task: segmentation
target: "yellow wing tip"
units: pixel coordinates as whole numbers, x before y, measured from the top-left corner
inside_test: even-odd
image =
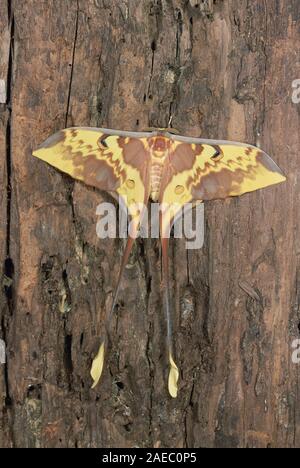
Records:
[[[281,172],[277,172],[275,176],[274,177],[273,182],[271,181],[270,185],[276,185],[281,184],[287,181],[287,177]]]
[[[52,164],[51,163],[51,159],[50,161],[49,153],[46,148],[44,148],[40,147],[32,152],[32,155],[38,159],[39,159],[51,165],[54,165]]]
[[[97,385],[98,384],[102,374],[104,361],[104,356],[105,352],[104,341],[100,346],[99,350],[93,361],[91,369],[90,374],[94,382],[91,388],[94,389]]]
[[[43,159],[41,157],[44,151],[57,149],[61,147],[59,146],[64,143],[66,139],[66,128],[65,130],[61,130],[50,136],[44,141],[32,152],[33,156]]]
[[[282,172],[281,177],[282,175],[282,180],[279,182],[282,183],[284,182],[287,181],[288,177],[287,179],[287,175],[286,177]]]
[[[287,181],[287,178],[283,173],[277,172],[275,176],[273,176],[273,178],[266,186],[266,187],[274,185],[278,185],[283,183]],[[265,188],[264,186],[263,188]]]
[[[169,360],[170,368],[168,382],[168,389],[170,394],[172,398],[177,398],[178,391],[178,387],[179,371],[171,353],[169,353]]]

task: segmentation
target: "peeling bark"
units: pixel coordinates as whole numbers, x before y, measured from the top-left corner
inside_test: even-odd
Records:
[[[299,78],[300,12],[298,0],[239,1],[153,0],[88,0],[0,2],[0,79],[6,82],[5,102],[0,102],[0,252],[2,283],[0,298],[0,337],[7,346],[7,365],[0,365],[0,447],[299,447],[299,368],[291,360],[293,340],[299,337],[300,310],[298,185],[299,165],[299,107],[291,102],[292,80]],[[179,399],[171,401],[166,390],[167,367],[164,345],[165,332],[160,289],[160,252],[156,240],[138,240],[127,268],[115,316],[111,347],[101,385],[92,392],[89,373],[92,358],[99,347],[99,334],[114,288],[123,248],[122,240],[99,240],[96,236],[96,206],[109,196],[75,182],[31,157],[32,150],[47,137],[65,126],[77,125],[139,130],[151,126],[167,127],[170,123],[183,134],[260,143],[289,176],[286,184],[236,199],[206,204],[206,240],[203,250],[186,252],[184,239],[171,241],[173,300],[175,320],[177,362],[181,370]]]

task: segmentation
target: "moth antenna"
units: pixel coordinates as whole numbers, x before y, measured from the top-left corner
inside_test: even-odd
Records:
[[[162,275],[163,297],[163,305],[167,327],[167,345],[169,362],[170,370],[169,372],[168,387],[170,395],[176,399],[178,390],[177,384],[179,376],[179,371],[174,359],[173,340],[172,321],[170,307],[170,293],[169,270],[169,259],[168,252],[169,242],[169,238],[165,237],[161,239],[162,251]]]
[[[103,370],[104,360],[106,350],[107,346],[107,342],[109,334],[109,330],[113,314],[118,296],[122,279],[126,265],[127,265],[128,261],[135,239],[129,236],[128,238],[122,260],[117,283],[114,293],[113,298],[112,305],[108,314],[105,320],[105,329],[104,334],[98,353],[95,357],[93,361],[91,371],[91,375],[94,381],[92,388],[95,388],[99,381]]]

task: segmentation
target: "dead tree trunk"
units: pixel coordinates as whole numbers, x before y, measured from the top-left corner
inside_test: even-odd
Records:
[[[300,6],[298,0],[129,0],[115,1],[100,0],[0,1],[0,258],[3,269],[0,299],[1,339],[6,343],[6,364],[0,364],[0,445],[19,447],[295,447],[300,445],[300,406],[298,366],[292,363],[292,341],[299,337],[298,325],[300,320],[299,106],[292,101],[292,81],[300,77]],[[49,135],[66,126],[78,125],[140,130],[150,126],[167,127],[169,122],[183,134],[260,143],[290,177],[286,184],[232,200],[207,204],[205,248],[186,254],[184,239],[171,242],[177,360],[181,370],[179,398],[172,401],[166,390],[167,367],[164,352],[164,326],[160,289],[160,256],[157,241],[138,241],[123,283],[114,324],[113,344],[100,387],[91,391],[90,364],[99,344],[98,335],[116,280],[123,244],[120,240],[99,240],[96,235],[96,206],[106,196],[59,173],[31,156],[32,150]]]

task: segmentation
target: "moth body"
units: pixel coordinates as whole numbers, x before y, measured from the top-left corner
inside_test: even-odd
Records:
[[[169,138],[161,135],[157,135],[150,139],[149,144],[151,158],[150,179],[151,190],[150,195],[151,199],[155,202],[157,202],[159,198],[162,177],[165,164],[166,157],[167,157],[171,142]]]

